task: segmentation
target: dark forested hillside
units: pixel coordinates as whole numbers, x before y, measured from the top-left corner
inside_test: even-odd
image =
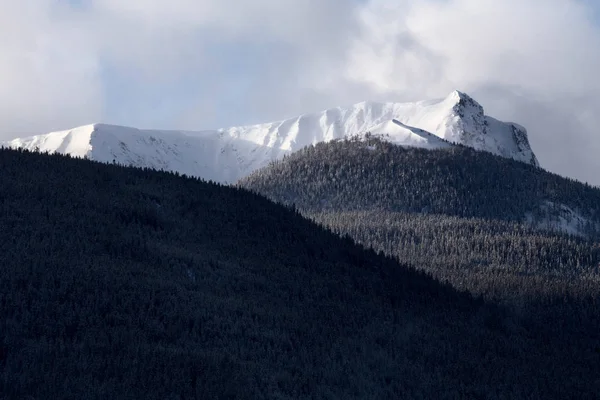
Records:
[[[553,233],[543,233],[522,225],[501,221],[439,215],[376,211],[357,211],[353,212],[323,212],[307,214],[316,221],[341,234],[348,234],[364,245],[394,256],[401,262],[426,270],[438,279],[451,282],[454,287],[474,293],[495,301],[511,300],[519,303],[544,304],[557,298],[562,299],[567,294],[580,299],[589,296],[597,296],[600,292],[600,243]],[[553,312],[547,308],[545,312]]]
[[[492,300],[510,304],[512,309],[544,319],[560,313],[587,314],[588,303],[581,299],[598,298],[600,291],[600,245],[598,233],[600,189],[558,176],[534,167],[463,147],[441,150],[429,150],[399,147],[372,137],[365,140],[348,140],[316,144],[279,161],[241,181],[241,186],[263,194],[275,201],[294,206],[305,215],[343,235],[348,235],[365,246],[395,257],[401,262],[426,271],[442,281],[448,281],[455,287]],[[586,220],[570,226],[588,237],[564,235],[541,229],[545,220],[567,222],[566,207]],[[537,224],[526,223],[525,216]]]
[[[305,211],[335,211],[378,210],[439,214],[523,222],[528,216],[532,220],[557,220],[561,217],[569,217],[567,209],[580,214],[584,222],[573,221],[574,227],[581,232],[600,237],[600,189],[550,173],[540,168],[460,146],[447,149],[430,150],[397,146],[371,136],[367,141],[357,139],[320,143],[297,152],[242,180],[240,184],[284,203],[293,204]]]
[[[600,362],[598,321],[579,314],[541,322],[471,297],[376,252],[365,250],[301,217],[297,212],[240,189],[229,188],[166,173],[108,165],[65,157],[0,150],[0,399],[214,399],[485,398],[594,398],[600,388],[596,367]]]

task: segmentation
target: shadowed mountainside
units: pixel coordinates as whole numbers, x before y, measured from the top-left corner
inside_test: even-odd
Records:
[[[540,326],[536,320],[509,314],[504,308],[484,303],[386,257],[356,246],[350,238],[341,238],[300,216],[297,212],[240,189],[226,187],[161,172],[108,165],[56,155],[0,150],[0,260],[0,399],[86,399],[363,398],[593,398],[599,389],[596,371],[600,356],[597,346],[598,324],[561,316]]]
[[[566,295],[578,298],[597,297],[600,289],[600,189],[556,175],[535,167],[464,147],[430,150],[397,146],[367,134],[365,139],[356,138],[311,146],[278,161],[240,181],[239,186],[258,192],[277,202],[296,207],[303,214],[343,235],[349,235],[358,242],[449,282],[455,287],[497,301],[516,303],[519,309],[537,304],[531,314],[550,314],[555,311],[547,303],[562,300]],[[553,231],[562,231],[578,234],[570,237]]]

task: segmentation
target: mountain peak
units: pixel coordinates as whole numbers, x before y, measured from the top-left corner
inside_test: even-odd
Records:
[[[98,123],[58,132],[18,139],[2,143],[5,147],[64,153],[104,162],[115,162],[126,165],[168,170],[225,183],[232,183],[271,162],[306,146],[350,136],[363,135],[370,131],[384,136],[395,145],[431,148],[444,148],[459,144],[537,166],[537,160],[530,147],[525,129],[513,123],[505,123],[485,115],[483,107],[466,93],[456,90],[445,98],[411,103],[385,103],[366,101],[346,107],[339,107],[275,122],[207,131],[170,131],[148,130]]]
[[[427,103],[431,109],[435,110],[437,125],[430,127],[436,135],[452,143],[465,145],[483,151],[487,151],[508,158],[512,158],[535,166],[539,166],[537,159],[530,146],[526,129],[516,123],[500,121],[485,114],[483,106],[466,93],[455,90],[445,98],[437,101]]]
[[[463,109],[470,109],[473,114],[484,115],[484,108],[473,98],[466,93],[455,90],[449,94],[446,98],[444,102],[452,104],[455,110]]]
[[[468,100],[475,101],[472,97],[465,92],[460,91],[455,89],[446,97],[449,98],[455,98],[461,100]]]

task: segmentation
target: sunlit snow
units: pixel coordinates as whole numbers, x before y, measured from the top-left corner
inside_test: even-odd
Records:
[[[207,131],[174,131],[142,130],[134,128],[102,124],[87,125],[69,130],[16,139],[1,144],[6,147],[64,153],[104,162],[167,170],[224,183],[232,183],[274,160],[308,145],[355,135],[364,135],[367,131],[384,135],[394,144],[427,148],[445,148],[457,143],[537,166],[537,161],[529,145],[525,129],[516,124],[501,122],[485,115],[482,107],[468,95],[455,91],[443,99],[406,103],[387,103],[363,102],[344,108],[340,107],[277,122]]]

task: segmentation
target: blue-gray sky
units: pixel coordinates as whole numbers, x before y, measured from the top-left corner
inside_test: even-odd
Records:
[[[406,101],[442,97],[454,89],[465,91],[481,102],[490,115],[522,124],[529,129],[531,142],[543,166],[561,174],[600,184],[600,79],[600,5],[594,0],[117,0],[0,0],[0,139],[52,131],[95,122],[104,122],[150,128],[203,129],[269,121],[365,100]]]

